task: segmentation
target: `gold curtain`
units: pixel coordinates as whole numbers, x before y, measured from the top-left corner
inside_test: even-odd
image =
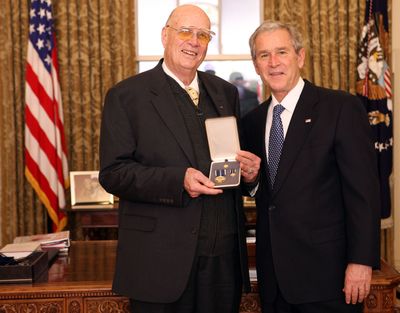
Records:
[[[306,52],[305,66],[301,75],[317,85],[329,88],[345,90],[355,94],[356,90],[356,76],[357,50],[365,15],[366,0],[264,0],[264,20],[270,19],[293,23],[299,28],[302,34]],[[381,230],[381,256],[393,265],[393,228]],[[388,0],[389,24],[391,15],[391,0]],[[389,54],[388,59],[392,59]]]
[[[135,11],[134,0],[53,0],[53,11],[60,69],[60,79],[63,102],[65,130],[68,148],[69,170],[91,170],[98,169],[98,152],[100,117],[102,103],[106,90],[116,82],[135,73]],[[0,0],[0,41],[2,45],[0,52],[0,216],[0,245],[10,242],[17,235],[46,232],[47,224],[47,213],[26,181],[24,175],[24,82],[29,10],[29,0]],[[264,0],[264,18],[294,22],[303,33],[306,50],[306,64],[303,76],[318,85],[355,92],[356,54],[361,27],[364,20],[365,0]],[[390,228],[383,237],[383,253],[391,260],[393,239]],[[389,0],[389,13],[392,2]]]
[[[365,0],[264,0],[264,18],[290,22],[297,26],[302,34],[306,52],[306,58],[303,76],[317,85],[329,88],[340,89],[355,93],[357,50],[361,29],[364,22]]]
[[[59,71],[64,113],[64,125],[68,150],[69,170],[95,170],[99,168],[98,148],[102,103],[107,89],[118,81],[135,73],[135,9],[134,0],[53,0],[53,15],[57,40]],[[24,83],[26,52],[28,36],[29,0],[0,1],[1,5],[0,16],[0,41],[3,45],[0,51],[0,121],[0,244],[8,243],[17,235],[47,232],[47,212],[25,180],[24,171]]]

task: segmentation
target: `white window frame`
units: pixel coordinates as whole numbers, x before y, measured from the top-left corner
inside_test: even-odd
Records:
[[[251,60],[250,52],[247,54],[207,54],[204,61],[246,61]],[[155,62],[161,59],[164,55],[139,55],[138,50],[139,43],[138,40],[138,35],[135,38],[136,56],[137,68],[139,68],[139,63],[147,61],[153,61]],[[264,10],[263,9],[264,5],[262,0],[259,0],[260,4],[260,24],[263,19],[263,14]],[[136,21],[138,21],[138,15],[139,13],[137,0],[135,0]],[[219,36],[219,41],[218,46],[221,47],[221,36]],[[136,23],[136,34],[138,34],[138,27],[138,23]],[[176,7],[180,0],[176,0]],[[221,21],[221,15],[219,10],[220,19]],[[221,51],[220,47],[218,51]]]

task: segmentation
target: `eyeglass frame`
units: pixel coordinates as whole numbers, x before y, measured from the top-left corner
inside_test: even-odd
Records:
[[[191,37],[189,38],[193,38],[194,33],[196,36],[197,40],[198,40],[203,43],[201,39],[198,36],[198,34],[202,33],[208,36],[208,41],[206,42],[204,42],[204,44],[208,44],[216,34],[212,31],[208,29],[199,28],[187,26],[182,26],[178,28],[174,28],[173,26],[166,24],[168,25],[165,25],[166,28],[170,28],[178,33],[178,37],[180,33],[185,33],[183,32],[191,33]],[[183,40],[190,40],[188,39],[180,39]],[[194,31],[194,30],[197,30],[196,34]]]

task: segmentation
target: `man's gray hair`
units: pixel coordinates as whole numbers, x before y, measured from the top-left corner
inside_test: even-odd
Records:
[[[270,32],[281,29],[285,30],[289,33],[294,48],[297,54],[303,47],[302,38],[300,33],[296,27],[291,24],[278,21],[266,20],[257,28],[251,36],[249,40],[249,44],[253,61],[256,57],[255,52],[255,41],[258,35],[265,32]]]

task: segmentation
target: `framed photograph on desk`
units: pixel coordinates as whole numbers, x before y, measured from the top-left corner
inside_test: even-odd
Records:
[[[100,184],[98,180],[99,171],[70,171],[71,197],[71,208],[74,209],[102,208],[108,207],[112,208],[114,201],[114,196],[106,192]]]

